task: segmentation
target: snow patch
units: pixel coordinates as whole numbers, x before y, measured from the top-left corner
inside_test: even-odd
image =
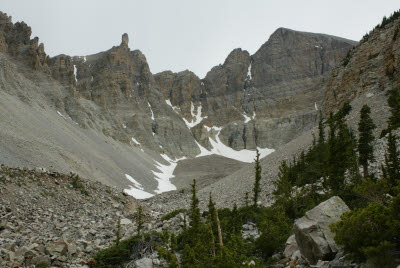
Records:
[[[251,121],[251,118],[245,114],[244,113],[242,114],[244,118],[245,118],[244,123],[249,123],[247,122]]]
[[[372,93],[367,93],[366,96],[368,98],[370,98],[374,96],[374,94]]]
[[[219,135],[222,128],[214,127],[211,128],[215,129],[219,131],[215,137],[215,142],[212,138],[208,138],[211,145],[212,149],[209,151],[203,147],[196,141],[201,153],[195,157],[198,157],[216,154],[229,158],[244,162],[251,163],[253,162],[256,156],[256,152],[252,150],[245,149],[238,151],[231,148],[227,146],[220,140]],[[274,149],[264,148],[257,148],[260,154],[260,158],[264,157],[275,151]]]
[[[248,68],[247,76],[249,77],[249,80],[253,80],[252,79],[251,71],[252,65],[251,61],[250,64]]]
[[[201,115],[202,106],[200,104],[197,108],[197,114],[194,114],[194,106],[192,101],[191,104],[191,114],[194,119],[193,121],[193,118],[191,122],[189,122],[184,118],[182,116],[182,118],[188,127],[188,128],[192,128],[198,124],[204,119],[208,117],[207,116],[203,117]]]
[[[57,112],[58,114],[65,119],[65,118],[58,110]]]
[[[314,105],[315,110],[319,111],[318,110],[318,107],[316,103],[316,101]]]
[[[77,78],[77,70],[76,65],[73,66],[74,70],[74,76],[76,83],[78,81]]]
[[[148,101],[148,105],[150,109],[151,113],[151,119],[154,120],[155,118],[154,119],[154,114],[152,110],[152,108],[149,102]]]
[[[140,183],[136,181],[133,177],[127,174],[125,174],[126,178],[133,183],[135,187],[141,190],[145,190],[144,189]]]
[[[124,124],[122,124],[123,128],[126,129],[126,125]]]
[[[168,105],[178,114],[180,113],[178,111],[181,109],[179,107],[175,107],[172,105],[170,100],[168,98],[166,101],[167,105]]]
[[[132,140],[135,144],[140,145],[140,144],[136,139],[132,137]]]
[[[84,64],[87,60],[86,56],[85,55],[83,58],[84,60]]]
[[[154,195],[145,191],[141,184],[131,177],[130,175],[126,174],[125,173],[126,178],[131,182],[133,183],[133,186],[130,186],[130,189],[124,189],[124,192],[132,196],[137,199],[144,199],[152,197]]]
[[[173,174],[175,168],[176,168],[178,161],[186,159],[185,157],[179,159],[173,160],[166,155],[165,154],[161,154],[161,158],[162,157],[170,164],[166,165],[162,164],[154,160],[155,164],[156,162],[156,167],[159,171],[160,172],[152,171],[158,183],[158,188],[154,191],[158,194],[164,192],[175,190],[176,190],[176,186],[171,183],[170,179],[176,176],[174,175]]]

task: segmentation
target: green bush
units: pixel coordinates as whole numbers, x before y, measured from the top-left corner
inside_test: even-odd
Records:
[[[72,179],[71,186],[75,189],[79,190],[82,194],[88,196],[89,194],[89,193],[86,189],[84,185],[81,181],[79,175],[76,175],[72,177]]]
[[[390,261],[390,252],[393,247],[395,247],[396,240],[399,236],[399,222],[395,220],[392,209],[380,204],[372,203],[369,206],[363,209],[359,209],[343,214],[340,221],[331,225],[331,229],[335,234],[335,241],[339,244],[343,245],[345,252],[350,253],[353,258],[358,261],[364,261],[368,260],[373,261],[378,265],[377,260],[382,259],[382,261],[386,262]],[[383,261],[382,256],[386,256],[384,259]]]
[[[168,213],[163,216],[162,215],[161,221],[165,221],[170,219],[181,213],[187,212],[186,211],[186,209],[178,209],[173,211],[169,213]]]
[[[114,245],[109,248],[99,251],[94,257],[96,263],[95,267],[104,268],[108,268],[121,267],[125,264],[130,261],[130,258],[132,254],[133,249],[141,243],[150,241],[151,237],[148,235],[144,235],[144,241],[142,236],[137,235],[125,240],[120,241],[119,243]]]

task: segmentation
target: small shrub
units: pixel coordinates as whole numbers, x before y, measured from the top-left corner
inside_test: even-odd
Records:
[[[170,219],[181,213],[187,212],[186,211],[186,209],[179,209],[175,210],[171,212],[164,215],[161,219],[161,221],[165,221]]]
[[[44,263],[40,263],[35,266],[37,268],[49,268],[50,266],[48,264]]]
[[[89,194],[89,193],[86,189],[84,185],[80,180],[80,179],[79,175],[74,175],[72,179],[71,186],[75,189],[79,190],[82,194],[88,196]]]
[[[141,235],[137,235],[125,240],[120,241],[118,245],[111,246],[111,247],[100,251],[93,257],[96,262],[95,267],[102,268],[111,268],[118,267],[122,266],[131,260],[131,256],[133,251],[137,248],[141,248],[140,245],[150,241],[151,240],[149,235],[145,235],[143,240]]]

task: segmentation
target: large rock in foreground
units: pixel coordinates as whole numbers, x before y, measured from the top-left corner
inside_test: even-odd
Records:
[[[330,230],[329,226],[333,223],[339,221],[341,215],[345,212],[350,210],[343,200],[336,196],[334,196],[328,200],[318,205],[318,206],[307,212],[305,216],[295,221],[294,230],[295,238],[301,253],[305,257],[306,257],[311,264],[316,264],[320,260],[332,260],[335,256],[339,249],[338,245],[334,241],[334,235]]]

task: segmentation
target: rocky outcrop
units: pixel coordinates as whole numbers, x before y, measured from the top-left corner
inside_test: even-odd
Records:
[[[202,80],[187,71],[176,74],[169,72],[164,72],[154,76],[165,99],[170,100],[173,106],[179,107],[179,112],[185,119],[191,119],[190,102],[196,107],[202,106],[202,117],[208,116],[199,125],[191,129],[194,136],[204,147],[209,148],[208,138],[213,136],[205,127],[217,126],[222,128],[220,138],[223,143],[235,149],[253,149],[257,147],[263,147],[278,148],[301,133],[309,129],[315,124],[318,108],[323,96],[322,91],[323,79],[341,60],[356,42],[328,35],[307,33],[279,28],[270,38],[253,56],[241,49],[235,49],[228,56],[223,64],[213,67]]]
[[[0,43],[0,51],[6,52],[15,58],[25,62],[35,70],[43,72],[61,83],[66,89],[66,95],[61,101],[58,97],[56,105],[61,105],[82,128],[93,128],[119,141],[129,144],[134,139],[152,150],[178,157],[185,156],[195,156],[201,152],[196,142],[211,150],[210,138],[215,140],[218,133],[221,141],[226,145],[235,149],[254,149],[258,147],[278,148],[315,124],[316,118],[315,102],[319,102],[321,79],[347,52],[354,42],[344,39],[318,34],[303,33],[285,29],[278,29],[264,45],[252,57],[246,50],[236,49],[229,54],[224,63],[211,69],[204,79],[200,79],[193,73],[189,71],[174,73],[168,71],[153,75],[144,55],[138,50],[131,51],[129,47],[129,38],[126,33],[122,35],[121,44],[101,53],[85,56],[74,56],[60,55],[51,58],[47,56],[37,37],[30,39],[32,29],[23,22],[13,24],[10,17],[1,12]],[[86,100],[92,102],[100,107],[95,113],[89,109]],[[213,126],[222,127],[222,132],[208,131]]]
[[[400,38],[399,34],[400,24],[400,18],[389,23],[383,27],[377,27],[364,37],[356,47],[350,51],[340,66],[334,69],[328,77],[325,88],[324,107],[325,113],[337,109],[342,106],[344,102],[353,100],[358,97],[364,98],[378,94],[383,91],[391,90],[400,86],[400,78],[399,74],[400,68]]]
[[[0,267],[31,267],[38,264],[57,267],[70,267],[74,265],[80,267],[91,259],[93,254],[99,250],[110,246],[114,243],[116,227],[119,219],[121,219],[121,236],[127,238],[135,234],[137,228],[134,217],[138,203],[132,198],[124,195],[119,191],[101,184],[79,179],[74,184],[75,175],[71,174],[67,175],[56,172],[50,172],[40,168],[33,170],[8,168],[2,165],[0,169]]]
[[[296,242],[302,255],[312,264],[316,264],[320,260],[332,260],[339,250],[339,246],[334,241],[334,235],[330,230],[329,225],[340,220],[340,216],[345,212],[349,211],[348,206],[339,197],[334,196],[306,213],[304,217],[296,220],[293,228]]]

